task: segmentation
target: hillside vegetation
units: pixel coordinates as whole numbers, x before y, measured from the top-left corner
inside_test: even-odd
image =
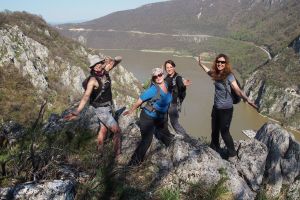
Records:
[[[19,73],[17,69],[12,66],[7,65],[9,66],[5,66],[5,69],[0,67],[0,118],[1,122],[6,121],[13,119],[18,120],[21,124],[28,123],[28,120],[32,118],[32,116],[36,115],[38,111],[38,107],[34,106],[40,103],[39,97],[36,94],[34,87],[28,80]]]
[[[300,30],[300,5],[298,0],[282,0],[284,1],[270,0],[266,1],[262,0],[255,1],[243,0],[238,1],[234,0],[208,0],[204,1],[200,0],[177,0],[150,4],[131,10],[116,12],[100,18],[79,24],[70,24],[59,26],[65,28],[82,28],[94,30],[107,30],[111,29],[121,31],[139,31],[153,33],[182,34],[204,34],[225,37],[230,37],[240,40],[251,41],[259,45],[266,45],[274,55],[283,48],[288,46],[289,42],[296,38],[299,34]],[[98,36],[102,35],[98,32]]]
[[[83,92],[82,83],[88,73],[88,56],[92,54],[98,54],[104,56],[97,50],[88,49],[77,42],[60,35],[60,33],[46,23],[41,17],[23,12],[7,12],[0,12],[0,83],[0,122],[12,120],[17,121],[25,126],[30,126],[35,120],[33,116],[37,116],[41,105],[47,102],[44,120],[48,118],[51,113],[61,113],[71,104],[79,101]],[[140,87],[140,83],[120,65],[111,74],[114,100],[120,105],[125,105],[132,103],[138,92]],[[131,85],[129,88],[127,84]]]
[[[54,29],[47,24],[41,17],[23,12],[11,12],[8,11],[0,13],[0,32],[4,34],[1,40],[2,44],[0,48],[0,63],[1,79],[0,83],[1,97],[0,109],[1,111],[0,117],[1,121],[15,120],[27,126],[35,120],[31,117],[38,114],[39,108],[46,100],[48,103],[46,118],[51,112],[61,112],[68,104],[71,96],[75,97],[73,86],[70,87],[65,85],[63,80],[61,80],[61,76],[65,71],[68,66],[76,65],[82,67],[87,65],[87,58],[82,52],[82,48],[80,44],[62,36]],[[43,79],[47,82],[41,82]]]
[[[4,12],[0,12],[0,28],[4,28],[7,25],[13,26],[15,25],[19,27],[25,35],[45,46],[49,49],[51,59],[52,58],[59,57],[64,58],[65,61],[69,62],[73,65],[82,66],[87,66],[87,61],[86,57],[76,53],[81,47],[81,45],[75,41],[63,36],[52,27],[48,25],[46,21],[39,16],[27,13],[28,12],[16,12],[6,11]]]

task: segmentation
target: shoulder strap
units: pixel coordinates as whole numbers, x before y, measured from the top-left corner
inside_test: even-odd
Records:
[[[154,97],[153,97],[149,100],[147,101],[149,102],[153,102],[153,103],[159,99],[160,99],[160,88],[157,84],[153,83],[151,84],[154,85],[156,88],[156,93]]]
[[[178,85],[177,84],[177,80],[178,74],[175,75],[177,76],[173,77],[172,82],[172,86]]]
[[[177,83],[177,79],[179,75],[177,73],[175,77],[173,77],[172,82],[172,91],[176,93],[178,93],[179,92]]]
[[[231,87],[230,84],[229,80],[227,78],[226,76],[226,80],[222,80],[222,84],[224,85],[225,89],[230,95],[233,100],[233,97],[231,91],[228,90],[227,86],[227,82],[228,82],[230,87]],[[227,94],[226,97],[227,99]]]
[[[104,91],[105,87],[105,84],[102,83],[100,79],[99,81],[99,78],[95,76],[94,76],[96,79],[99,85],[100,86],[101,86],[101,90],[94,100],[93,102],[96,102],[100,97]],[[101,82],[101,85],[100,84]]]
[[[233,97],[233,93],[232,95],[231,91],[228,90],[226,82],[229,82],[228,83],[231,88],[231,84],[229,80],[228,81],[228,77],[226,77],[226,81],[224,79],[222,82],[226,90],[230,95],[232,98],[232,99],[236,99]],[[236,81],[239,87],[240,87],[240,84],[236,78],[234,74],[234,73],[231,74],[235,77],[234,78]]]
[[[154,85],[156,88],[156,92],[155,96],[150,99],[147,101],[145,106],[144,107],[148,110],[152,112],[154,112],[155,111],[154,104],[156,101],[160,99],[160,87],[156,84],[152,82],[151,85]]]

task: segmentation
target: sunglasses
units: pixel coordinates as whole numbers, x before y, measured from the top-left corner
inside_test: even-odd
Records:
[[[155,78],[156,78],[164,76],[163,75],[163,73],[161,73],[155,76],[152,77]]]
[[[221,61],[217,60],[216,63],[226,64],[225,63],[227,62],[225,61]]]

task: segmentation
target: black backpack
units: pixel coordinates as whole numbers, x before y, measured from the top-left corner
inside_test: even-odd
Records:
[[[230,95],[232,97],[233,103],[233,104],[237,104],[241,101],[241,97],[237,94],[236,93],[232,87],[228,79],[226,77],[226,82],[224,80],[223,83],[226,90]],[[240,89],[241,87],[241,86],[239,82],[234,75],[233,75],[236,81],[238,86],[239,86]],[[227,86],[228,85],[226,83],[227,81],[230,86],[230,91],[228,91]]]

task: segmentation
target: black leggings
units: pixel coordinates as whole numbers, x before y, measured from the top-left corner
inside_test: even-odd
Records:
[[[225,109],[218,109],[214,107],[213,107],[211,115],[211,128],[212,126],[211,142],[210,146],[219,153],[220,147],[219,134],[221,131],[221,135],[228,150],[228,156],[231,157],[236,155],[236,152],[234,147],[234,143],[229,131],[233,113],[233,108]]]
[[[174,135],[169,132],[168,127],[168,120],[166,116],[164,119],[154,119],[146,114],[144,110],[142,110],[140,117],[140,126],[141,136],[142,138],[139,144],[131,158],[129,165],[139,165],[144,159],[144,157],[147,151],[150,146],[152,141],[153,135],[154,134],[156,138],[163,142],[168,147],[173,139]]]

